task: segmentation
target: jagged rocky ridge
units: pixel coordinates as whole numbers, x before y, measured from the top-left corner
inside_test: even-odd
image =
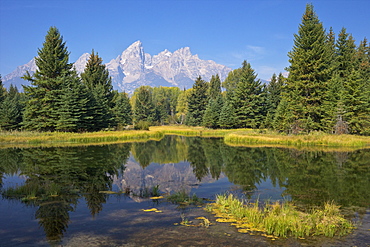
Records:
[[[195,80],[199,75],[206,80],[210,80],[212,75],[219,74],[221,80],[225,79],[227,75],[232,69],[209,60],[201,60],[198,56],[192,54],[189,47],[182,48],[173,52],[165,50],[154,56],[144,52],[144,49],[140,41],[136,41],[125,50],[116,58],[111,60],[106,66],[111,76],[114,89],[120,91],[124,91],[132,93],[136,88],[142,85],[149,85],[153,87],[160,86],[176,86],[182,89],[192,87]],[[20,78],[27,71],[33,74],[36,70],[35,58],[28,63],[18,67],[14,71],[3,78],[4,85],[8,88],[10,84],[16,85],[20,89],[22,89],[21,85],[28,85],[28,82]],[[84,70],[89,54],[85,53],[73,64],[79,74]]]

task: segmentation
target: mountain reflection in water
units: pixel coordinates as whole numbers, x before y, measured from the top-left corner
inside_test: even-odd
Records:
[[[92,218],[96,218],[105,208],[110,197],[115,196],[139,202],[145,201],[143,191],[150,191],[157,186],[161,193],[171,193],[183,190],[189,193],[201,192],[203,197],[214,198],[215,190],[209,185],[218,183],[229,186],[224,190],[230,190],[234,187],[248,198],[257,198],[260,190],[267,183],[277,189],[270,195],[272,199],[285,197],[304,207],[321,205],[325,202],[333,200],[343,207],[356,207],[369,208],[370,202],[370,149],[350,152],[303,151],[294,149],[233,147],[225,145],[222,139],[172,136],[167,136],[160,141],[154,141],[97,146],[34,148],[22,148],[0,149],[0,185],[3,201],[7,201],[33,209],[34,216],[49,242],[61,242],[71,223],[71,214],[81,207],[81,200],[86,201],[86,206]],[[15,215],[11,208],[2,208],[3,202],[0,206],[3,216],[11,220],[10,215]],[[128,193],[119,195],[111,195],[100,192],[113,190]],[[12,223],[0,220],[0,228],[12,228]],[[0,239],[12,239],[6,231],[0,231]],[[11,183],[13,177],[18,177],[24,182]]]

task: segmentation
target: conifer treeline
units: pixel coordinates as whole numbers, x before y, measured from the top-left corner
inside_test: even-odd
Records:
[[[83,73],[79,77],[68,60],[69,54],[61,36],[55,27],[50,28],[36,59],[38,69],[34,75],[25,74],[24,79],[31,81],[31,86],[24,86],[24,94],[18,93],[17,89],[11,86],[7,92],[0,83],[0,128],[6,130],[19,128],[43,131],[94,131],[110,128],[121,129],[132,122],[137,128],[147,129],[149,125],[182,124],[212,128],[268,128],[288,133],[307,133],[313,131],[324,131],[330,133],[346,133],[370,135],[370,49],[366,37],[357,47],[352,36],[343,28],[336,39],[332,29],[327,33],[313,9],[312,5],[308,4],[299,26],[298,33],[294,35],[294,46],[288,54],[290,65],[286,70],[290,73],[286,79],[281,73],[272,75],[269,85],[261,83],[248,61],[244,61],[241,67],[230,72],[222,83],[218,75],[213,76],[208,83],[199,76],[190,90],[180,90],[179,88],[142,86],[136,89],[130,100],[126,93],[119,93],[113,90],[108,71],[99,56],[93,51]]]

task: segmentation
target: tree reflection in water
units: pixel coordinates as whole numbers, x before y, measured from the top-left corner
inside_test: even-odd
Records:
[[[4,197],[9,198],[19,197],[27,206],[39,207],[38,208],[34,217],[39,220],[39,225],[43,228],[47,238],[50,241],[60,241],[65,231],[67,230],[69,221],[69,213],[75,210],[77,206],[79,198],[83,196],[86,202],[92,216],[98,214],[102,209],[108,195],[98,192],[112,189],[112,176],[123,172],[124,166],[129,155],[131,144],[122,144],[120,145],[115,145],[57,148],[35,148],[25,149],[17,153],[17,169],[28,178],[23,185],[12,189],[10,194],[8,189],[2,193]],[[14,162],[2,162],[1,168],[8,174],[14,171]],[[0,150],[1,153],[5,153],[12,149]]]
[[[240,186],[250,197],[260,184],[268,179],[276,186],[285,187],[284,193],[290,196],[295,203],[305,206],[320,205],[327,201],[333,200],[341,206],[359,206],[368,208],[370,203],[370,149],[365,149],[352,152],[335,152],[311,151],[277,148],[253,148],[233,147],[225,145],[222,139],[190,137],[167,136],[160,141],[151,141],[140,143],[112,145],[57,148],[0,149],[0,155],[2,159],[0,165],[0,180],[5,175],[10,175],[20,173],[28,178],[22,186],[4,189],[2,193],[3,198],[20,200],[28,206],[37,207],[36,218],[44,230],[48,241],[59,241],[67,229],[70,220],[69,214],[76,209],[79,199],[83,197],[86,201],[92,217],[96,216],[102,210],[108,195],[98,192],[112,189],[113,176],[124,173],[124,166],[131,153],[134,159],[146,170],[151,163],[164,164],[186,162],[190,165],[196,178],[200,181],[210,174],[214,180],[220,178],[221,174],[226,175],[229,181]]]

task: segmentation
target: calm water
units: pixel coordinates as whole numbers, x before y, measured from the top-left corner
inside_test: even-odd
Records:
[[[370,246],[370,149],[347,152],[304,151],[278,148],[250,148],[232,147],[225,145],[221,139],[167,136],[159,142],[133,143],[111,145],[56,148],[24,148],[0,149],[0,187],[2,197],[0,201],[0,246]],[[178,226],[173,225],[187,219],[197,223],[197,217],[204,216],[214,222],[214,217],[198,206],[180,207],[163,200],[152,200],[147,197],[157,187],[162,194],[169,194],[180,191],[184,191],[202,198],[214,199],[217,194],[230,192],[251,200],[293,200],[298,207],[305,208],[319,206],[325,202],[333,200],[342,207],[344,213],[358,224],[358,228],[349,236],[333,238],[314,237],[303,240],[291,238],[272,241],[261,236],[254,236],[238,233],[235,228],[225,223],[218,223],[207,228]],[[142,211],[154,207],[162,211],[161,213]],[[102,191],[127,192],[116,194],[101,193]]]

